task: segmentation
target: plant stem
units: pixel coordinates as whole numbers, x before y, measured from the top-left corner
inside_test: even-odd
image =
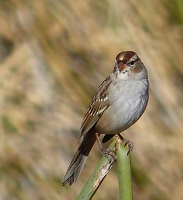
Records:
[[[92,199],[92,198],[101,184],[104,179],[108,173],[115,162],[115,160],[110,161],[105,157],[103,157],[95,169],[87,182],[77,198],[77,200],[88,200]],[[111,144],[109,148],[110,150],[114,149],[115,145],[115,139]]]
[[[124,146],[124,143],[119,139],[121,138],[116,137],[116,152],[117,158],[118,174],[119,190],[120,200],[133,200],[132,189],[131,172],[131,167],[130,154],[127,155],[128,150],[127,146]]]

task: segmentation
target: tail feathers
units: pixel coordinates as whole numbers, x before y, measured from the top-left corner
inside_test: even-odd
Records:
[[[66,174],[63,179],[62,184],[63,185],[65,185],[67,182],[69,186],[73,184],[72,183],[76,181],[78,178],[82,170],[87,158],[87,156],[82,155],[80,151],[78,150],[75,155],[66,173]]]
[[[63,179],[62,184],[63,185],[68,184],[69,186],[78,179],[79,176],[82,170],[87,158],[90,151],[96,140],[95,134],[91,133],[87,134],[82,138],[81,143],[69,166],[67,171]]]

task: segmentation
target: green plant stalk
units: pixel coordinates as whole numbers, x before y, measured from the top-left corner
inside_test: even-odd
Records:
[[[95,169],[87,182],[77,198],[77,200],[88,200],[92,199],[92,198],[101,184],[104,179],[112,167],[115,162],[115,160],[112,160],[110,163],[109,160],[105,157],[103,157]],[[115,145],[115,140],[114,140],[109,147],[110,150],[114,149]]]
[[[120,200],[132,200],[133,198],[132,189],[131,172],[131,167],[130,154],[127,155],[128,150],[127,146],[124,146],[124,143],[120,140],[117,137],[116,142],[116,150],[117,160],[118,174],[119,192]]]

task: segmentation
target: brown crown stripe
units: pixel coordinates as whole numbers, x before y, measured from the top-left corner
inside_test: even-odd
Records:
[[[133,57],[136,53],[132,51],[127,51],[125,54],[125,55],[122,62],[125,64]]]

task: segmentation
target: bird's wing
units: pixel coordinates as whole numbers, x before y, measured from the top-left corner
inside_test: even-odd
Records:
[[[85,135],[96,123],[100,118],[105,110],[110,106],[108,99],[108,95],[107,91],[108,91],[107,89],[109,86],[111,82],[110,76],[107,78],[106,78],[98,88],[96,93],[93,97],[91,102],[84,116],[81,126],[81,137]]]

